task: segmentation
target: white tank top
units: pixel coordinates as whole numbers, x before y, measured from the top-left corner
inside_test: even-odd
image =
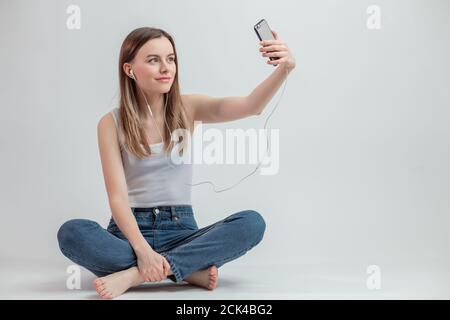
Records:
[[[144,159],[140,159],[128,151],[124,144],[124,137],[121,129],[119,108],[114,108],[111,112],[115,121],[118,134],[123,165],[127,184],[129,203],[130,207],[150,207],[166,205],[191,205],[191,186],[187,184],[192,184],[192,163],[188,164],[176,164],[171,162],[169,153],[163,149],[163,143],[154,144],[150,145],[152,154]],[[192,142],[190,147],[192,148]]]

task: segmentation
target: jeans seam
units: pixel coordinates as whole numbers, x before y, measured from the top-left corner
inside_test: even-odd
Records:
[[[222,263],[224,261],[232,259],[239,256],[243,253],[244,253],[248,252],[251,248],[255,247],[260,241],[261,240],[257,241],[256,242],[245,249],[237,253],[226,258],[220,260],[215,262],[218,264]]]
[[[175,275],[176,281],[178,283],[183,281],[183,279],[179,270],[171,261],[172,257],[170,254],[161,252],[160,254],[166,257],[169,264],[174,275]],[[239,256],[243,253],[245,253],[258,244],[262,239],[263,238],[261,238],[245,249],[235,254],[228,257],[215,262],[211,265],[221,264],[224,261],[232,259],[235,257]]]
[[[98,266],[92,264],[81,262],[83,260],[78,257],[79,256],[74,255],[65,249],[61,247],[61,251],[71,260],[77,264],[84,267],[88,269],[95,269],[95,270],[107,273],[114,273],[118,271],[116,271],[108,270]]]
[[[209,226],[210,228],[206,230],[205,230],[200,234],[194,238],[189,241],[182,244],[176,247],[171,250],[172,253],[176,253],[181,249],[182,249],[189,244],[190,244],[190,242],[194,240],[208,232],[214,228],[219,224],[223,224],[225,219],[221,219],[223,220],[218,221],[210,226]],[[192,231],[198,231],[201,229],[207,228],[205,226],[204,228],[200,228],[195,230],[189,229]]]

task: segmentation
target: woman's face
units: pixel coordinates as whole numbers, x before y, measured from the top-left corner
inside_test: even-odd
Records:
[[[171,42],[166,37],[163,37],[150,40],[139,49],[134,59],[130,64],[138,83],[143,90],[150,93],[165,93],[169,91],[175,78],[176,70],[175,56]],[[170,77],[169,81],[160,81],[156,79],[162,77]]]

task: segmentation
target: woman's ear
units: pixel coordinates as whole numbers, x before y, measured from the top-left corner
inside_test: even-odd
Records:
[[[128,63],[124,63],[123,66],[123,70],[127,76],[130,76],[131,65]]]

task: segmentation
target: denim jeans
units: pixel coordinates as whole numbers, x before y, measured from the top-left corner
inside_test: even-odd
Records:
[[[168,278],[176,283],[180,283],[192,273],[214,265],[218,268],[224,264],[243,255],[262,240],[266,225],[262,216],[254,210],[246,210],[235,213],[224,219],[202,228],[198,227],[191,204],[190,205],[161,206],[148,208],[131,208],[140,230],[142,234],[153,250],[164,256],[170,265],[172,273]],[[64,255],[75,263],[84,267],[99,277],[137,266],[137,258],[131,245],[115,223],[112,217],[106,230],[96,222],[85,219],[73,219],[66,222],[61,226],[57,234],[60,249]]]

